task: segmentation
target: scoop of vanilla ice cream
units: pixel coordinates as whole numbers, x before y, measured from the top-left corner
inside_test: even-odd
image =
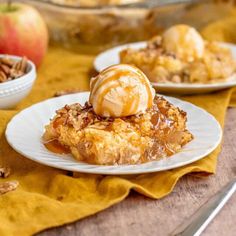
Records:
[[[133,115],[138,113],[143,112],[148,108],[152,107],[153,103],[153,99],[155,95],[155,91],[152,87],[149,81],[143,72],[137,68],[129,65],[123,64],[119,64],[107,68],[99,73],[96,77],[92,78],[90,82],[90,96],[89,100],[92,105],[94,110],[96,114],[106,117],[121,117]]]
[[[196,58],[200,58],[203,56],[204,50],[204,41],[200,34],[192,27],[191,27],[187,25],[175,25],[177,26],[173,26],[166,30],[163,34],[163,47],[166,51],[175,53],[178,57],[184,60],[191,61],[195,59]]]

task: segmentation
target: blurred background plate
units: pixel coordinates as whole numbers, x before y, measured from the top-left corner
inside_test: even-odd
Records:
[[[206,93],[220,90],[236,86],[236,75],[232,75],[227,81],[223,81],[218,83],[204,84],[176,83],[152,83],[153,87],[160,93],[164,93],[185,94],[195,94]],[[146,46],[146,42],[139,42],[137,43],[132,43],[120,46],[115,47],[104,52],[98,55],[95,59],[94,64],[94,68],[99,72],[109,66],[120,63],[119,52],[129,47],[130,48],[138,49]],[[236,61],[236,45],[227,43],[222,43],[223,46],[230,48]]]

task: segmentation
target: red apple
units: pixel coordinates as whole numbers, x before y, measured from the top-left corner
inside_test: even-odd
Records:
[[[39,66],[47,50],[48,42],[48,33],[46,25],[44,21],[37,10],[30,6],[25,4],[20,3],[16,3],[8,4],[0,4],[0,53],[4,54],[8,54],[21,56],[25,56],[34,62],[38,66]]]

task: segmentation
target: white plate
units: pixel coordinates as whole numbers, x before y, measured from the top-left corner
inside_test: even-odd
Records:
[[[83,103],[88,100],[89,95],[88,91],[83,93],[73,94],[47,100],[34,105],[18,113],[9,123],[6,130],[6,137],[9,143],[16,151],[32,160],[49,166],[67,170],[80,172],[102,174],[134,174],[161,171],[176,168],[196,161],[202,158],[214,150],[220,142],[222,135],[222,131],[218,123],[213,116],[202,109],[195,106],[190,103],[182,101],[178,99],[170,97],[166,97],[170,102],[187,112],[188,116],[188,128],[195,138],[184,147],[182,151],[170,157],[164,159],[143,164],[135,165],[105,166],[93,165],[79,162],[69,155],[61,155],[53,153],[47,150],[42,143],[41,140],[44,130],[44,126],[49,123],[49,119],[53,117],[56,109],[60,108],[66,104],[69,104],[77,102]]]
[[[205,84],[195,84],[181,83],[177,84],[171,83],[152,83],[153,86],[158,92],[163,93],[187,94],[197,94],[211,92],[231,87],[236,86],[236,75],[232,75],[227,81],[219,82],[220,83]],[[95,58],[94,65],[95,68],[98,72],[104,69],[109,66],[120,63],[119,54],[120,51],[129,47],[129,48],[138,49],[143,48],[146,46],[146,42],[140,42],[136,43],[133,43],[127,44],[110,49],[100,54]],[[231,49],[233,56],[236,61],[236,46],[232,44],[221,43],[222,45]]]

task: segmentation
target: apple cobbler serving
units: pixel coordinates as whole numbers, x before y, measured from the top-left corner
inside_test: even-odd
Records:
[[[147,44],[146,48],[136,49],[128,48],[120,52],[120,59],[121,63],[131,64],[136,66],[144,72],[150,80],[151,82],[172,83],[214,83],[224,81],[230,78],[235,72],[236,64],[229,48],[227,48],[216,42],[210,42],[204,41],[200,34],[193,28],[186,25],[176,25],[166,30],[162,36],[157,36],[151,39]]]
[[[90,85],[91,88],[89,101],[83,106],[78,103],[70,105],[66,105],[62,108],[56,111],[56,114],[50,122],[45,128],[45,132],[43,136],[43,142],[48,149],[55,152],[64,153],[71,153],[78,160],[93,164],[105,165],[126,164],[137,164],[160,159],[171,155],[181,150],[182,146],[191,141],[194,137],[186,128],[187,114],[167,101],[163,97],[156,95],[147,78],[140,70],[132,66],[123,64],[119,64],[108,68],[92,79]]]

